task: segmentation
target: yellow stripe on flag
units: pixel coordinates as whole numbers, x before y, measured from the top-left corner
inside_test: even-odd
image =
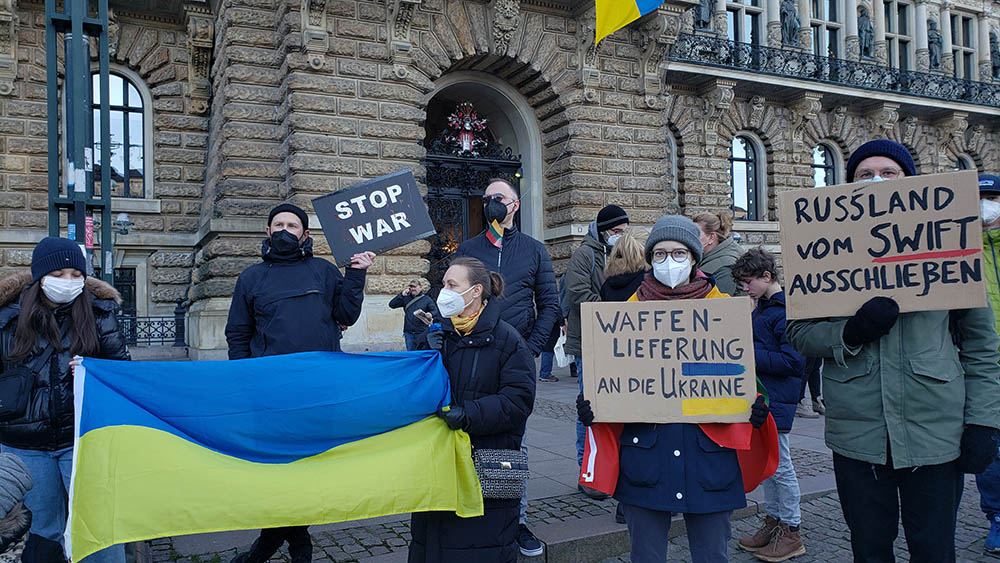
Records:
[[[635,0],[596,0],[596,33],[595,44],[599,43],[602,39],[641,17],[641,14]]]
[[[750,408],[750,402],[741,398],[692,398],[682,400],[682,415],[687,416],[718,415],[733,415],[747,412]]]

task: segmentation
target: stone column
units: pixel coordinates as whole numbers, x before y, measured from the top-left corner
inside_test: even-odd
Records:
[[[873,55],[877,62],[886,65],[888,64],[887,47],[885,36],[886,24],[884,6],[883,0],[873,0],[872,5],[872,16],[874,23],[874,30],[875,34],[873,46]]]
[[[942,54],[941,69],[944,74],[951,76],[954,70],[953,47],[953,41],[951,27],[950,12],[951,4],[947,2],[941,5],[939,19],[942,38]]]
[[[845,20],[845,40],[846,52],[844,56],[847,60],[856,61],[860,59],[860,43],[858,31],[858,23],[857,0],[844,0]]]
[[[727,37],[727,23],[726,0],[715,0],[714,19],[714,24],[716,32],[720,37]]]
[[[929,69],[929,54],[927,24],[927,0],[917,0],[916,7],[916,20],[915,24],[916,38],[916,70],[922,72],[927,72]]]
[[[799,33],[799,44],[800,48],[808,52],[812,52],[812,36],[811,21],[812,17],[811,0],[799,0],[798,5],[798,15],[800,24]],[[825,56],[825,52],[820,54]]]
[[[992,75],[992,63],[990,51],[989,31],[990,31],[989,19],[986,13],[980,13],[977,17],[979,31],[978,34],[978,40],[975,44],[979,55],[979,72],[977,77],[966,77],[972,80],[989,80]]]
[[[767,46],[774,48],[782,48],[780,13],[780,0],[768,0],[766,5],[767,35]]]

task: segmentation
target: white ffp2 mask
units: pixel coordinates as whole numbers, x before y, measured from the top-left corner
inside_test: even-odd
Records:
[[[49,276],[42,277],[42,288],[43,292],[48,299],[54,303],[63,304],[71,302],[77,298],[82,292],[84,287],[84,278],[66,279]]]
[[[666,259],[659,263],[653,263],[653,273],[655,278],[663,284],[671,288],[674,288],[689,279],[692,268],[692,263],[690,258],[683,261],[676,261],[670,255]]]

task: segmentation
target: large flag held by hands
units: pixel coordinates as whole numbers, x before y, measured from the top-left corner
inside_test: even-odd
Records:
[[[596,0],[596,31],[595,44],[599,43],[603,38],[634,21],[654,11],[662,4],[665,0]]]
[[[75,373],[76,439],[66,544],[74,562],[111,544],[182,534],[337,522],[391,514],[433,510],[453,511],[464,518],[483,514],[481,490],[473,465],[468,434],[449,430],[443,421],[432,414],[450,402],[449,378],[436,352],[363,354],[315,352],[225,362],[122,362],[87,358]]]

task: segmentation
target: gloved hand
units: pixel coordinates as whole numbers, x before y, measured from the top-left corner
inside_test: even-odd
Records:
[[[759,395],[751,407],[751,413],[749,421],[754,428],[759,428],[766,422],[769,411],[769,407],[766,403],[763,395]]]
[[[846,323],[843,330],[843,337],[844,343],[853,348],[874,342],[887,335],[896,322],[899,314],[899,305],[890,297],[875,297],[866,302]]]
[[[444,332],[440,330],[436,331],[429,331],[426,336],[426,338],[428,345],[431,350],[436,350],[440,351],[443,349],[444,337]]]
[[[438,417],[443,418],[450,429],[455,430],[461,430],[466,428],[467,418],[463,407],[455,405],[452,405],[436,413]]]
[[[957,461],[959,468],[963,473],[976,474],[984,472],[987,468],[998,457],[997,430],[993,428],[975,425],[966,425],[960,443],[961,452]]]
[[[583,395],[579,394],[576,401],[578,417],[579,421],[585,426],[591,426],[594,422],[594,414],[589,400],[584,399]]]

